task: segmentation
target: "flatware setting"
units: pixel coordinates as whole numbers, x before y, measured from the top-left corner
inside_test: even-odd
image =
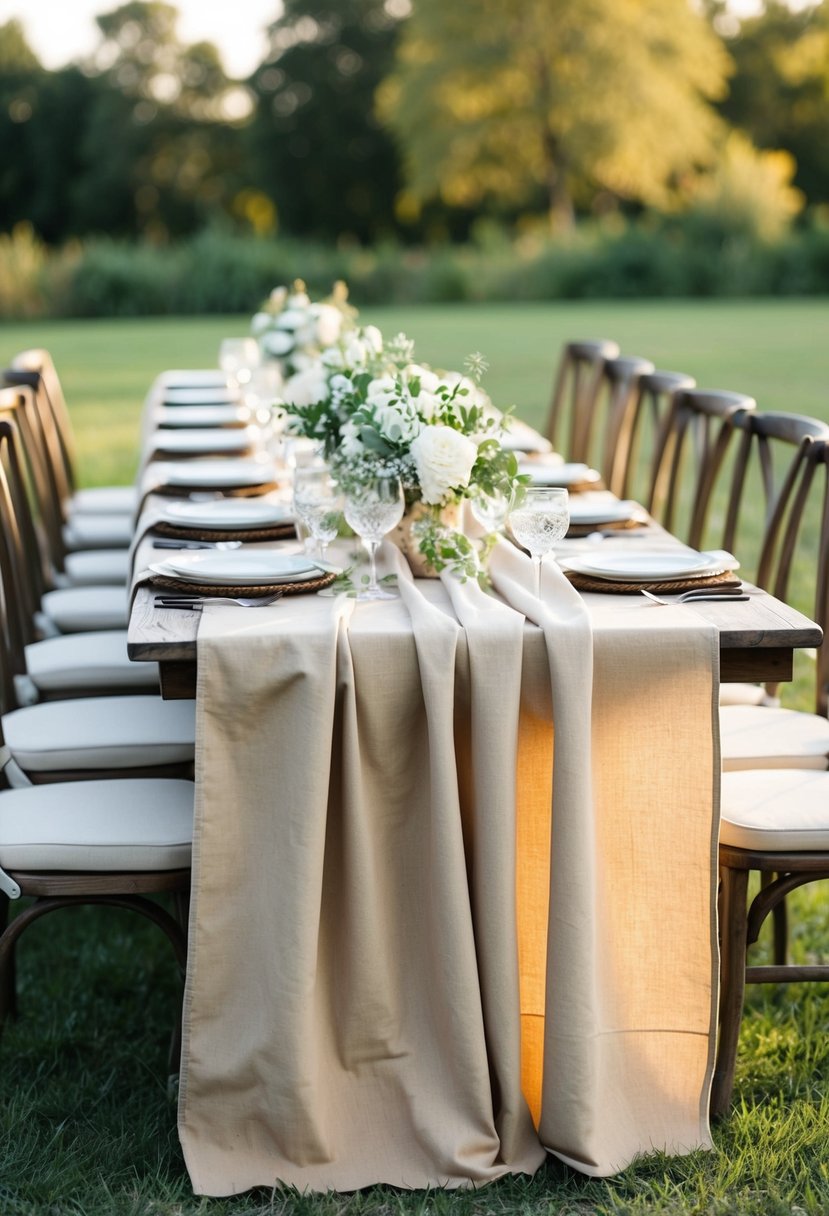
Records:
[[[640,589],[642,595],[651,602],[660,606],[671,606],[677,604],[705,601],[720,601],[724,602],[733,601],[747,601],[751,597],[742,590],[742,584],[721,584],[717,587],[703,588],[688,591],[668,599],[658,596],[644,588]]]
[[[190,611],[200,611],[206,603],[229,604],[235,604],[243,607],[252,608],[269,606],[282,598],[283,592],[279,591],[262,596],[248,597],[213,596],[209,597],[180,595],[156,595],[153,602],[155,607],[166,609],[176,609]]]

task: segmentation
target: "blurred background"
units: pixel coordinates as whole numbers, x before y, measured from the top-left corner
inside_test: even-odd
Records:
[[[230,2],[138,0],[107,10],[102,0],[0,2],[0,317],[21,318],[250,312],[273,285],[300,276],[319,294],[343,276],[357,305],[818,294],[829,292],[829,0],[806,4],[715,0],[272,0]]]

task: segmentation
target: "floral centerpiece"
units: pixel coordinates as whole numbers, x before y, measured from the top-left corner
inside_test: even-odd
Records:
[[[436,371],[414,361],[413,343],[402,334],[386,342],[373,326],[355,330],[323,353],[317,364],[287,381],[281,406],[287,413],[289,430],[317,441],[347,493],[377,477],[398,476],[403,484],[414,546],[432,573],[449,566],[462,577],[478,577],[493,538],[486,538],[479,549],[456,525],[461,500],[479,495],[509,495],[518,480],[516,456],[502,448],[498,438],[508,419],[494,408],[479,383],[487,362],[478,354],[467,359],[467,374]]]
[[[278,361],[283,375],[291,375],[316,363],[322,351],[337,343],[355,324],[357,312],[348,302],[348,289],[343,281],[336,282],[330,295],[322,301],[312,301],[302,280],[296,280],[290,287],[282,286],[275,288],[251,321],[251,331],[259,343],[263,360]]]

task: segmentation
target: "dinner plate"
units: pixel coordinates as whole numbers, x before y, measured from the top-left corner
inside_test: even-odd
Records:
[[[239,550],[176,554],[150,568],[157,573],[191,582],[200,582],[221,585],[260,585],[314,578],[320,574],[319,569],[302,556],[263,551],[257,553]]]
[[[273,468],[271,464],[265,464],[255,461],[218,459],[196,461],[184,464],[171,464],[163,476],[163,483],[175,487],[202,486],[216,487],[251,486],[265,484],[273,479]]]
[[[623,500],[609,501],[602,504],[581,501],[577,495],[570,503],[570,520],[572,524],[586,525],[624,522],[636,519],[646,521],[648,515],[636,502]]]
[[[257,436],[250,427],[223,431],[213,428],[189,430],[160,430],[153,433],[150,439],[149,446],[155,451],[179,454],[198,454],[208,452],[223,452],[238,453],[250,449]]]
[[[227,375],[218,368],[203,368],[201,369],[172,369],[165,372],[161,378],[165,389],[201,389],[206,387],[227,389],[228,385]]]
[[[647,552],[635,551],[592,557],[588,556],[563,559],[562,565],[574,572],[611,581],[655,582],[683,578],[707,577],[735,568],[735,563],[725,561],[724,555],[697,553]]]
[[[508,430],[504,431],[499,437],[500,446],[505,450],[519,452],[544,454],[549,457],[552,453],[552,445],[549,440],[537,432],[527,424],[513,419]],[[558,454],[557,463],[563,463],[563,458]]]
[[[268,527],[292,522],[293,517],[287,505],[268,503],[250,499],[218,499],[210,502],[171,502],[166,505],[161,518],[165,521],[174,525],[226,530]]]
[[[250,420],[251,412],[246,406],[219,404],[217,405],[162,407],[155,415],[155,421],[159,427],[175,429],[198,428],[219,428],[243,425]]]
[[[599,472],[582,463],[563,463],[556,465],[545,460],[544,462],[519,464],[519,473],[530,477],[532,484],[538,486],[565,487],[585,483],[596,483],[602,478]]]
[[[234,391],[225,386],[213,386],[207,385],[202,387],[188,388],[164,387],[163,392],[163,404],[170,406],[182,405],[187,406],[201,406],[211,404],[233,404],[237,395]]]

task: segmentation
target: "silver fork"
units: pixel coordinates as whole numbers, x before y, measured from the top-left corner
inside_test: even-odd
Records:
[[[263,607],[268,606],[278,601],[284,593],[280,591],[263,596],[251,597],[229,597],[169,596],[157,595],[154,600],[154,606],[163,609],[178,609],[190,611],[197,611],[202,609],[206,603],[233,604],[249,608]]]
[[[690,603],[702,601],[746,601],[751,597],[737,589],[731,590],[723,589],[719,591],[713,588],[709,591],[699,590],[691,590],[674,597],[670,600],[662,598],[643,588],[640,588],[641,594],[653,603],[662,606],[669,606],[679,603]]]

